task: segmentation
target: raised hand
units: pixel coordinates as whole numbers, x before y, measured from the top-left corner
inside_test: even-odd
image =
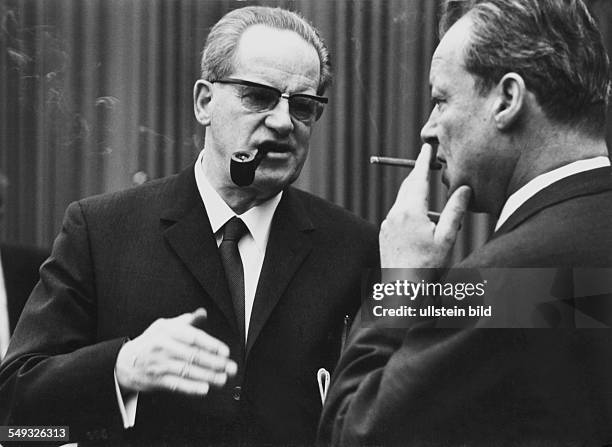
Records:
[[[394,204],[382,224],[379,236],[381,259],[381,267],[386,268],[436,268],[446,266],[471,195],[471,189],[467,186],[458,187],[449,198],[437,224],[432,223],[427,214],[429,203],[429,183],[430,171],[429,166],[433,148],[428,144],[424,144],[417,159],[415,167],[408,177],[403,181]]]
[[[122,392],[136,392],[154,390],[164,390],[191,395],[206,395],[211,386],[221,387],[226,383],[228,376],[236,375],[237,367],[235,362],[229,359],[229,349],[226,344],[193,326],[194,323],[206,317],[206,310],[198,309],[192,313],[188,313],[169,319],[158,319],[138,337],[127,342],[119,351],[115,371]]]

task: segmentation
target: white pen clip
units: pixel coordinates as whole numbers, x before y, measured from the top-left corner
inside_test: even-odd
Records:
[[[329,386],[330,380],[330,373],[324,368],[320,368],[317,373],[317,379],[321,400],[322,404],[324,404],[327,394]]]

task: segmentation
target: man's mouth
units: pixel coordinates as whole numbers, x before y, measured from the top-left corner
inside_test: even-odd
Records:
[[[292,152],[293,150],[292,146],[288,144],[272,141],[266,141],[256,146],[261,151],[265,153],[285,153]]]
[[[445,158],[437,155],[436,160],[441,166],[441,181],[447,188],[449,187],[449,183],[447,167],[447,162]]]

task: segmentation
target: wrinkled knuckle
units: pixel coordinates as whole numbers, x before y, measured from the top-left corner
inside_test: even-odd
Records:
[[[149,350],[151,354],[156,355],[156,356],[163,353],[164,351],[164,347],[162,343],[161,343],[159,339],[153,339]]]
[[[147,366],[145,370],[145,375],[151,380],[158,380],[165,375],[166,371],[166,370],[165,366],[159,363],[155,363]]]
[[[201,353],[198,357],[198,364],[208,367],[212,365],[214,361],[214,357],[207,353]]]
[[[160,337],[156,340],[155,351],[158,355],[159,354],[166,356],[172,352],[172,345],[170,341],[167,337]]]
[[[453,244],[455,239],[452,234],[448,233],[449,234],[445,234],[442,238],[442,244],[445,246],[449,246]]]
[[[212,369],[213,367],[213,362],[209,355],[205,355],[200,357],[198,362],[197,364],[201,367],[205,369]]]
[[[152,323],[148,329],[148,331],[152,337],[160,333],[164,332],[167,325],[165,319],[160,318],[156,320]]]
[[[225,369],[226,361],[223,359],[217,357],[215,358],[214,358],[212,362],[212,366],[215,370],[220,371],[224,371]]]

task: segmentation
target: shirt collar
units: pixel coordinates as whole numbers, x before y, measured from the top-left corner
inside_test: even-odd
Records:
[[[508,198],[503,207],[495,227],[496,232],[518,208],[537,193],[554,183],[562,179],[578,173],[612,165],[609,158],[605,156],[599,156],[592,158],[573,162],[553,170],[540,175],[536,177],[520,188]]]
[[[210,183],[206,177],[202,164],[204,150],[202,150],[199,155],[195,165],[195,177],[198,190],[203,202],[211,225],[212,231],[216,234],[225,224],[228,220],[237,215],[226,203]],[[244,213],[238,216],[243,220],[260,251],[265,252],[266,247],[270,232],[272,220],[276,209],[282,197],[282,191],[276,195],[259,205],[253,207]]]

